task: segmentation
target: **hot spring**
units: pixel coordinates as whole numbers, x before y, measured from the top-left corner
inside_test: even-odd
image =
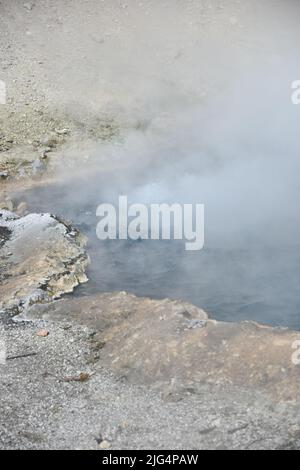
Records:
[[[129,119],[120,135],[114,142],[95,142],[88,160],[79,155],[72,168],[67,168],[62,154],[59,168],[61,184],[34,189],[18,196],[20,201],[27,201],[30,211],[54,213],[70,221],[87,235],[91,264],[88,271],[89,283],[77,289],[76,295],[89,295],[96,292],[127,291],[142,296],[188,300],[206,310],[214,319],[230,321],[253,320],[263,323],[300,329],[300,217],[299,210],[300,190],[299,175],[300,171],[299,146],[300,107],[293,104],[294,83],[299,69],[296,56],[290,48],[292,38],[286,28],[286,41],[274,42],[274,30],[269,38],[265,38],[261,48],[241,46],[237,54],[234,43],[221,61],[215,60],[214,51],[208,59],[204,45],[202,59],[197,60],[197,70],[191,73],[192,81],[186,82],[176,74],[170,82],[159,75],[141,84],[142,92],[135,95],[131,81],[132,100],[128,100],[124,120]],[[181,241],[99,241],[96,235],[97,222],[96,209],[102,203],[116,204],[120,195],[127,195],[130,203],[205,204],[205,248],[198,252],[185,251]],[[194,57],[198,57],[198,49],[195,44]]]

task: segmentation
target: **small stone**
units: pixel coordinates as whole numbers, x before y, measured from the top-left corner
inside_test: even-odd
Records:
[[[41,329],[43,330],[39,330],[37,333],[37,336],[40,337],[44,338],[49,336],[49,331],[45,329]]]
[[[299,439],[300,437],[300,425],[297,424],[292,426],[291,427],[288,432],[290,436],[296,439]]]
[[[49,153],[53,150],[49,147],[46,148],[42,150],[41,159],[45,160],[46,159],[48,158],[48,153]]]
[[[188,329],[204,328],[206,326],[207,322],[203,320],[195,319],[193,320],[191,320],[188,325]]]
[[[66,129],[55,129],[55,132],[59,135],[67,135],[69,132],[69,130],[65,128]]]
[[[66,382],[79,382],[83,383],[88,381],[90,378],[91,377],[90,374],[86,373],[80,373],[79,376],[65,377],[64,380]]]
[[[32,11],[35,6],[35,3],[31,1],[29,2],[24,3],[24,5],[23,5],[25,9],[29,12],[30,11]]]
[[[101,447],[99,448],[105,450],[110,448],[111,446],[110,442],[106,441],[108,440],[104,440],[100,443],[99,447]]]
[[[90,374],[86,373],[81,373],[79,376],[78,381],[81,382],[85,382],[89,380],[90,378]]]
[[[9,175],[7,171],[2,171],[4,172],[0,172],[0,179],[7,179]]]

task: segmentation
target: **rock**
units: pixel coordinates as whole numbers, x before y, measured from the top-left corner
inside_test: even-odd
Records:
[[[59,135],[67,135],[69,132],[69,130],[65,128],[66,129],[55,129],[55,132]]]
[[[90,378],[91,377],[90,374],[86,373],[80,373],[79,376],[75,376],[69,377],[64,378],[64,382],[79,382],[83,383],[88,381]]]
[[[0,227],[0,249],[9,238],[11,234],[11,232],[7,229],[2,227],[1,229]],[[0,274],[1,276],[1,272]]]
[[[193,320],[189,323],[187,327],[188,329],[203,328],[205,327],[207,322],[202,320],[198,320],[197,319]]]
[[[41,155],[41,159],[43,159],[43,160],[48,158],[48,154],[53,150],[49,147],[48,147],[44,149],[43,148]]]
[[[49,331],[44,329],[41,329],[43,330],[39,330],[37,333],[37,336],[43,338],[45,338],[49,336]]]
[[[0,228],[10,230],[10,236],[0,248],[0,257],[6,257],[12,253],[8,267],[1,266],[1,273],[6,279],[5,284],[0,284],[0,311],[16,315],[22,312],[26,312],[28,308],[37,302],[44,303],[58,298],[65,293],[72,292],[77,285],[87,281],[85,270],[88,264],[88,257],[85,252],[84,248],[86,241],[76,230],[49,214],[30,214],[24,217],[20,217],[7,211],[0,211]],[[20,272],[27,273],[20,276]]]
[[[111,445],[109,441],[106,440],[102,441],[99,445],[100,449],[105,450],[110,449],[111,447]]]
[[[0,172],[0,179],[7,179],[9,175],[7,171],[2,171],[4,172]]]
[[[299,439],[300,439],[300,425],[298,424],[294,425],[289,428],[289,435],[294,438]]]
[[[24,5],[23,5],[25,9],[29,12],[32,11],[35,6],[35,3],[33,1],[29,1],[29,2],[24,3]]]

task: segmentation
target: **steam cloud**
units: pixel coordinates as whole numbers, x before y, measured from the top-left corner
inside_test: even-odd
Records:
[[[298,203],[300,194],[299,173],[300,168],[299,145],[300,108],[291,103],[291,83],[300,78],[297,49],[300,37],[297,19],[300,7],[297,1],[236,2],[202,1],[189,9],[189,2],[178,1],[153,3],[146,17],[131,5],[122,34],[104,43],[102,49],[90,51],[102,69],[94,69],[94,81],[83,101],[77,99],[78,112],[88,105],[90,96],[91,109],[96,112],[98,106],[117,119],[122,131],[117,142],[98,144],[93,148],[91,161],[85,173],[71,179],[70,185],[60,188],[59,198],[54,201],[52,192],[41,198],[66,213],[66,200],[70,217],[75,221],[87,210],[93,215],[82,218],[89,227],[88,232],[96,226],[95,209],[101,202],[116,203],[120,194],[128,195],[130,203],[204,203],[206,207],[206,251],[197,256],[184,253],[173,246],[144,244],[108,244],[104,247],[92,239],[93,264],[91,272],[93,289],[127,289],[143,295],[184,297],[210,310],[215,317],[234,320],[249,319],[300,327],[298,289],[300,278],[299,228],[300,222]],[[86,75],[79,70],[76,83],[79,88],[85,83]],[[59,206],[63,192],[63,206]]]

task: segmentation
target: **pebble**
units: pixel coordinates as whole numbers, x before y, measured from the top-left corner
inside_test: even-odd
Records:
[[[41,159],[47,159],[48,157],[48,153],[49,153],[53,150],[49,147],[46,148],[42,150]]]
[[[101,450],[102,449],[105,450],[105,449],[109,449],[111,446],[111,444],[106,440],[105,440],[101,442],[99,446]]]
[[[37,336],[40,337],[44,338],[49,336],[49,331],[44,329],[42,330],[41,330],[37,332]]]
[[[68,129],[55,129],[55,132],[59,135],[67,135],[69,133]]]
[[[24,3],[24,5],[23,5],[25,9],[29,12],[32,11],[35,6],[35,3],[31,1],[29,2]]]
[[[204,320],[198,320],[196,319],[189,322],[188,329],[204,328],[206,326],[207,322]]]
[[[291,427],[289,430],[289,435],[294,438],[299,439],[300,437],[300,425],[297,424],[292,426]]]

